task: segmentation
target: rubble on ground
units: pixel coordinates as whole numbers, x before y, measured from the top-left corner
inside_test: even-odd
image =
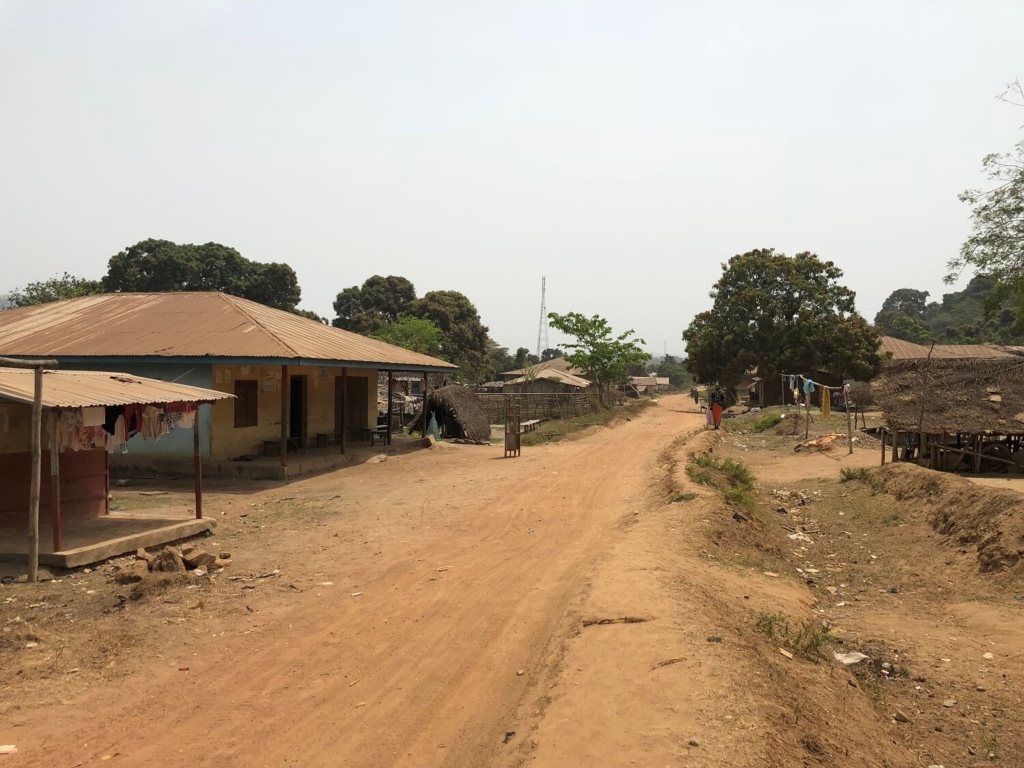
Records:
[[[229,552],[223,552],[218,555],[210,553],[195,545],[186,545],[180,548],[168,545],[156,553],[151,553],[144,549],[137,550],[134,560],[126,565],[118,567],[113,580],[120,584],[134,584],[140,582],[152,572],[171,574],[175,573],[201,577],[216,574],[231,563]]]

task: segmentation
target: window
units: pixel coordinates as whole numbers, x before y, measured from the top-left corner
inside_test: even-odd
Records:
[[[237,428],[258,426],[258,382],[251,380],[235,380],[234,385],[235,400],[234,405],[234,425]]]

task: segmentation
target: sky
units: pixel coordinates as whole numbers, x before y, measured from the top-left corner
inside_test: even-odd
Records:
[[[0,291],[65,272],[98,279],[111,255],[144,238],[230,244],[251,260],[288,262],[298,273],[305,307],[331,317],[334,295],[374,274],[406,276],[419,290],[459,290],[475,303],[495,340],[512,348],[537,346],[541,276],[546,276],[548,310],[603,315],[616,330],[635,329],[652,353],[683,354],[682,329],[710,304],[708,293],[729,256],[763,246],[791,254],[808,250],[840,265],[864,315],[871,319],[891,290],[907,286],[942,295],[944,267],[970,230],[969,210],[956,195],[984,183],[980,161],[988,152],[1007,151],[1021,136],[1022,113],[994,98],[1024,69],[1020,43],[1024,6],[1019,0],[865,0],[856,4],[791,1],[471,2],[263,2],[259,0],[0,1]]]

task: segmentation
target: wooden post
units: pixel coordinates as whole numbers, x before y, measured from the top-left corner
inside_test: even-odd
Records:
[[[36,582],[38,577],[39,531],[39,509],[41,482],[41,422],[43,375],[43,367],[36,367],[34,371],[34,394],[30,438],[32,459],[29,510],[29,547],[28,580],[31,584]]]
[[[881,456],[881,466],[885,465],[886,454],[885,435],[886,430],[884,426],[880,428]]]
[[[394,380],[393,371],[388,371],[387,388],[387,407],[386,405],[387,418],[386,445],[392,446],[393,426],[392,428],[393,414],[393,409],[392,400],[394,388]]]
[[[199,406],[197,405],[193,429],[194,469],[194,486],[196,519],[203,519],[202,506],[203,502],[202,489],[201,453],[200,438],[200,415]]]
[[[805,430],[805,441],[809,436],[810,408],[810,394],[805,392],[804,403],[806,413]]]
[[[423,372],[423,381],[422,385],[423,393],[423,406],[421,415],[422,427],[421,433],[425,438],[427,430],[427,422],[426,418],[429,381],[428,374],[427,372]]]
[[[62,542],[60,489],[60,478],[59,465],[60,449],[58,437],[58,414],[56,410],[51,409],[52,424],[49,431],[50,468],[51,482],[51,507],[53,542],[53,549],[55,553],[63,549]]]
[[[982,439],[980,435],[974,435],[971,441],[974,447],[975,453],[973,460],[973,469],[975,474],[979,474],[981,470],[981,465],[982,461],[981,457],[982,451]]]
[[[848,394],[844,394],[844,399],[846,410],[848,433],[848,454],[852,456],[853,452],[852,429],[851,424],[850,403]]]
[[[286,364],[281,366],[281,374],[282,378],[281,387],[281,422],[280,445],[280,466],[287,467],[287,448],[289,432],[288,427],[288,418],[290,402],[290,385],[288,373],[288,367]]]
[[[340,417],[341,431],[340,441],[341,449],[341,454],[347,454],[347,386],[348,378],[347,367],[343,367],[341,375],[342,392],[341,405],[341,419]]]
[[[893,434],[892,461],[895,464],[898,460],[898,444],[900,433],[898,429],[894,429]]]

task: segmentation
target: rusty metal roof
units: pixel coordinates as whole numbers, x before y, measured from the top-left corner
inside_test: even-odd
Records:
[[[986,359],[1012,357],[1013,355],[1000,349],[984,345],[942,345],[936,344],[931,355],[932,359]],[[890,353],[893,360],[903,360],[924,359],[928,358],[930,346],[918,344],[888,336],[882,336],[880,346],[881,353]]]
[[[0,312],[0,355],[25,356],[118,358],[123,357],[187,357],[292,359],[338,363],[397,365],[427,369],[454,370],[458,367],[445,361],[322,324],[289,312],[268,307],[245,299],[214,292],[187,292],[179,293],[119,293],[90,296]]]
[[[569,373],[565,371],[555,369],[541,370],[533,378],[539,380],[548,380],[565,384],[569,386],[586,389],[591,386],[591,382],[583,378]],[[511,385],[526,383],[530,381],[530,376],[523,376],[504,382],[496,382],[499,384],[505,383]]]
[[[583,371],[570,365],[564,357],[559,357],[517,370],[502,372],[498,375],[505,377],[516,377],[525,376],[532,372],[538,374],[543,371],[552,370],[566,372],[572,375],[582,377]]]
[[[46,370],[43,376],[42,403],[44,407],[70,408],[138,404],[158,404],[182,402],[206,403],[235,397],[227,393],[121,373],[84,371]],[[0,368],[0,399],[31,404],[34,399],[34,370],[28,369]]]

